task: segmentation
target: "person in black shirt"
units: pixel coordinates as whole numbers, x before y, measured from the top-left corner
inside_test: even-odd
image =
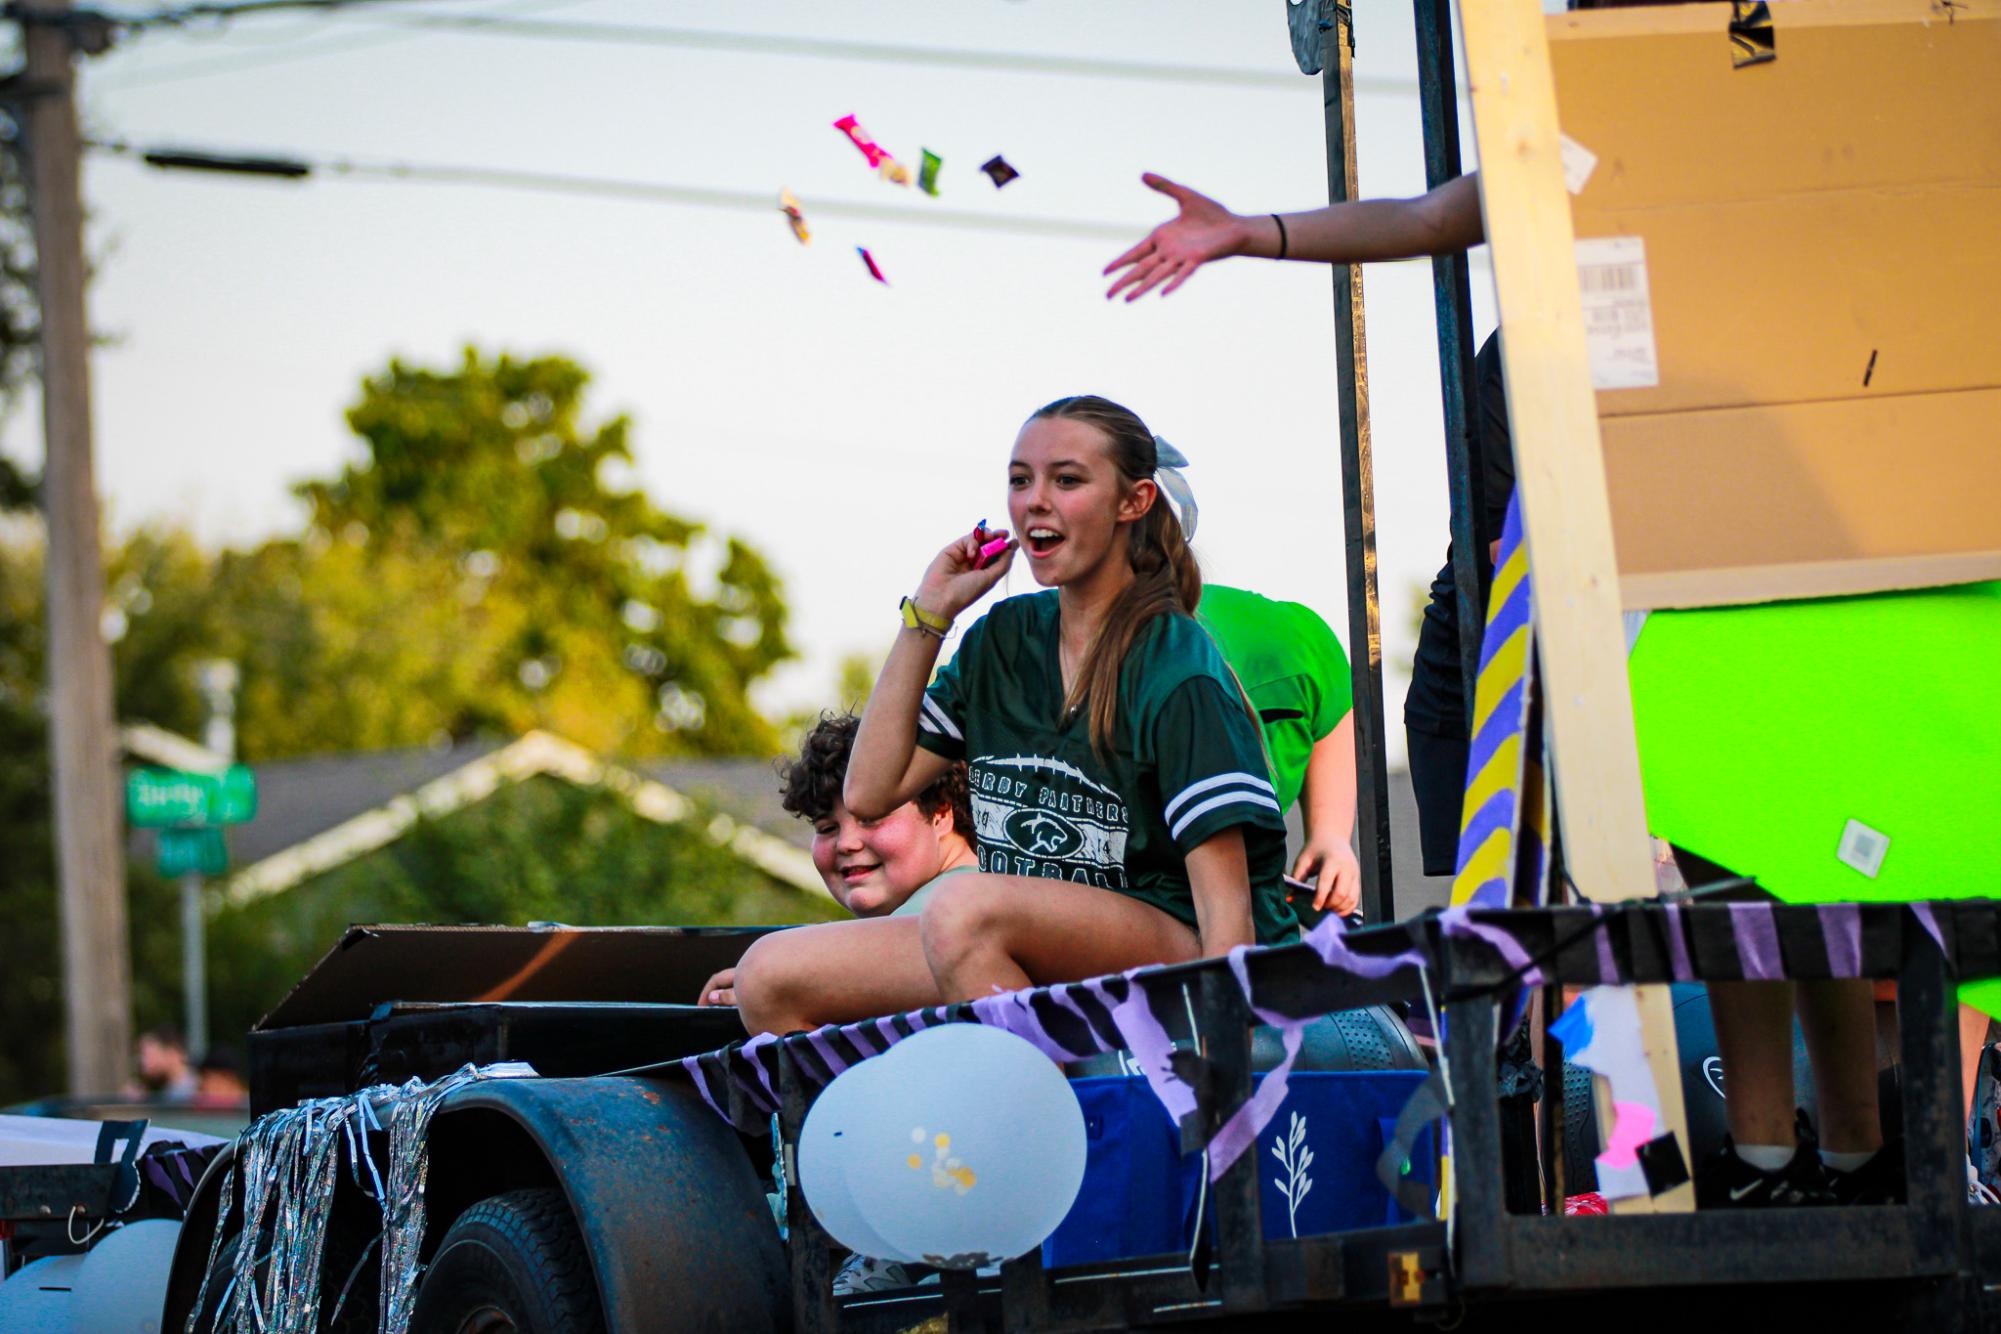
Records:
[[[1465,689],[1461,670],[1455,556],[1449,543],[1444,564],[1433,581],[1423,614],[1404,713],[1410,773],[1419,816],[1423,871],[1430,877],[1455,873],[1469,743]],[[1485,611],[1502,529],[1516,483],[1498,332],[1489,336],[1476,356],[1474,417],[1469,434],[1470,464],[1483,479],[1480,513],[1476,516],[1477,560],[1480,583],[1475,605]]]

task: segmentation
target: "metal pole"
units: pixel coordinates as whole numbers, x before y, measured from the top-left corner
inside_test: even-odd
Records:
[[[197,1061],[206,1056],[209,1045],[208,1009],[206,1000],[204,880],[200,872],[188,872],[180,881],[182,921],[184,1011],[188,1053]],[[237,664],[225,659],[202,660],[195,669],[197,686],[208,710],[204,733],[204,745],[226,765],[235,759],[235,693],[239,678]]]
[[[203,899],[203,876],[198,872],[188,872],[180,878],[182,932],[183,1002],[187,1050],[190,1059],[198,1062],[207,1055],[209,1041],[205,978],[205,921]]]
[[[1472,340],[1467,256],[1463,252],[1432,259],[1441,391],[1451,505],[1451,534],[1461,670],[1462,707],[1470,734],[1484,623],[1479,535],[1485,503],[1483,473],[1472,466],[1472,432],[1478,429],[1475,414]],[[1450,0],[1413,0],[1427,184],[1434,189],[1462,173],[1452,48]]]
[[[1363,290],[1359,268],[1336,264],[1333,279],[1349,621],[1357,759],[1358,833],[1363,912],[1371,922],[1395,920],[1381,671],[1381,646]],[[1358,192],[1353,97],[1353,12],[1348,6],[1320,0],[1324,30],[1321,62],[1330,202],[1353,199]]]
[[[69,1090],[82,1097],[116,1092],[129,1081],[131,1045],[130,966],[110,654],[100,629],[104,582],[93,468],[78,136],[70,33],[55,22],[68,14],[68,0],[28,0],[20,7],[25,65],[17,85],[24,123],[23,145],[36,248],[46,458],[42,485],[47,531],[47,659],[53,792],[64,972]]]

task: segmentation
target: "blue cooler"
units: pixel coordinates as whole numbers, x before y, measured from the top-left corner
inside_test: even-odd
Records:
[[[1428,1075],[1424,1070],[1293,1071],[1287,1096],[1255,1145],[1266,1239],[1282,1239],[1393,1224],[1411,1220],[1376,1178],[1375,1165],[1405,1104]],[[1043,1245],[1044,1266],[1054,1268],[1188,1251],[1200,1187],[1202,1157],[1180,1154],[1178,1133],[1141,1075],[1107,1075],[1072,1079],[1085,1118],[1088,1152],[1084,1181],[1071,1212]],[[1412,1152],[1410,1175],[1429,1184],[1438,1181],[1435,1129],[1427,1129]]]

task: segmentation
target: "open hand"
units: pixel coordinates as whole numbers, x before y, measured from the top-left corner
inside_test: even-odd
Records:
[[[1157,227],[1143,240],[1106,266],[1104,274],[1127,269],[1107,291],[1107,300],[1130,288],[1125,298],[1130,303],[1165,282],[1161,295],[1173,293],[1202,264],[1243,252],[1248,240],[1247,222],[1207,196],[1149,172],[1141,177],[1145,185],[1177,202],[1179,216]]]
[[[734,988],[735,967],[720,970],[709,978],[703,985],[696,1002],[698,1006],[733,1006],[737,1003]]]
[[[1313,905],[1316,910],[1345,917],[1354,914],[1360,903],[1361,873],[1356,855],[1346,839],[1318,842],[1309,839],[1296,859],[1292,873],[1295,879],[1312,882],[1316,888]]]
[[[1018,544],[1013,542],[981,568],[979,563],[981,546],[1009,536],[1005,530],[991,530],[981,527],[954,540],[935,557],[919,584],[914,600],[925,611],[952,619],[977,601],[998,583],[1011,566]]]

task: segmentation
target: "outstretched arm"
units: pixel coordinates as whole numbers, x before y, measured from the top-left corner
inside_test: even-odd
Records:
[[[1476,173],[1456,178],[1415,199],[1354,201],[1283,215],[1284,258],[1322,263],[1358,263],[1454,253],[1480,243],[1484,237]],[[1207,196],[1150,172],[1142,177],[1144,184],[1176,201],[1180,212],[1106,267],[1105,274],[1125,269],[1107,292],[1108,299],[1124,291],[1128,303],[1159,286],[1163,296],[1176,290],[1203,264],[1235,255],[1280,258],[1281,227],[1272,214],[1237,215]]]
[[[844,782],[843,800],[849,811],[860,819],[879,819],[910,800],[942,776],[952,761],[916,746],[919,708],[943,642],[938,636],[919,628],[901,629],[861,716]],[[982,568],[979,563],[982,543],[1007,536],[1004,532],[973,533],[957,539],[935,557],[912,599],[924,611],[951,621],[998,583],[1012,563],[1015,545]]]

